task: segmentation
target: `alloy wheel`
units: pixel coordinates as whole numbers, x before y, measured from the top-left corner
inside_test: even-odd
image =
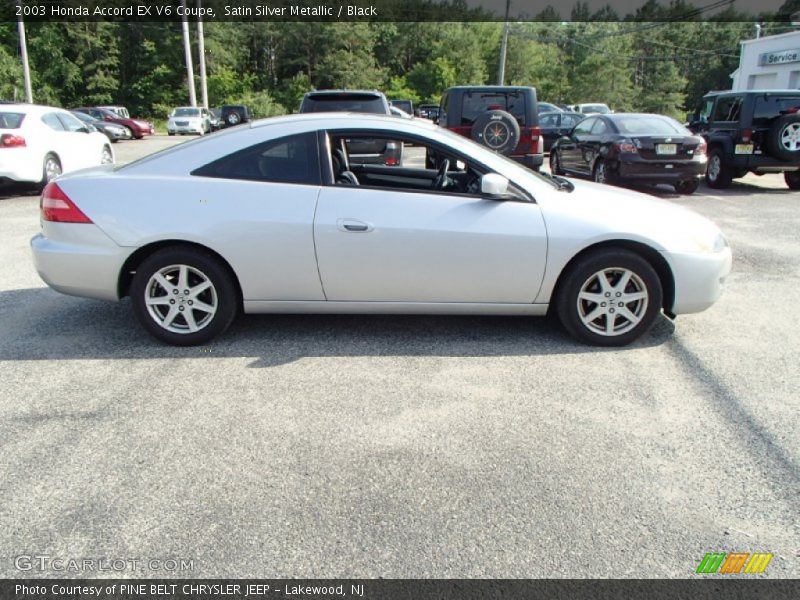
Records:
[[[721,170],[721,157],[717,154],[713,154],[710,158],[708,163],[707,170],[708,177],[711,182],[716,181],[719,177]]]
[[[210,278],[197,268],[182,264],[165,266],[153,274],[145,287],[144,298],[148,314],[159,326],[173,333],[185,334],[200,331],[212,321],[219,307],[218,295]]]
[[[101,164],[106,165],[104,164],[109,164],[113,163],[113,158],[112,154],[110,150],[107,146],[104,146],[101,156]]]
[[[595,176],[594,178],[597,183],[605,184],[607,181],[606,166],[604,161],[600,159],[600,162],[596,165],[595,170]]]
[[[577,304],[578,316],[585,327],[594,333],[604,336],[616,336],[621,335],[635,328],[644,317],[648,306],[649,296],[645,284],[637,274],[627,268],[606,268],[591,275],[582,285],[578,294]]]
[[[62,174],[62,169],[60,164],[58,160],[51,156],[49,156],[46,161],[44,167],[46,182],[50,182],[57,177]]]
[[[800,150],[800,123],[795,122],[787,125],[781,133],[780,140],[782,146],[786,151],[795,152]]]

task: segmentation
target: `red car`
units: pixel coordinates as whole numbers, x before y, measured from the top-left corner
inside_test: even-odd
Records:
[[[88,114],[96,119],[121,125],[130,130],[130,137],[137,139],[141,139],[146,135],[154,135],[155,131],[154,126],[151,122],[142,119],[124,118],[113,112],[107,109],[98,107],[82,107],[73,109],[73,110]]]

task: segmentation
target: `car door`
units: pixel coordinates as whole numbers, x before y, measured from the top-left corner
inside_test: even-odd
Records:
[[[561,161],[562,168],[568,171],[583,173],[585,172],[585,167],[583,153],[583,146],[586,142],[597,119],[593,117],[585,119],[576,125],[569,134],[559,142],[559,157]]]
[[[529,199],[499,200],[472,194],[420,189],[394,189],[390,187],[346,186],[324,185],[319,196],[314,223],[314,237],[320,276],[327,301],[421,303],[496,303],[529,304],[534,301],[543,277],[546,260],[547,236],[539,206]]]
[[[594,122],[588,135],[584,136],[580,144],[580,159],[579,170],[585,174],[592,174],[595,162],[600,153],[600,149],[603,138],[610,130],[608,123],[602,117],[594,118]]]

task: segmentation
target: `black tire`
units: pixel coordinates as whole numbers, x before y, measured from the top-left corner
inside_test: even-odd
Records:
[[[549,160],[551,174],[560,176],[565,174],[565,173],[561,166],[560,158],[558,154],[557,149],[551,149]]]
[[[794,161],[800,159],[800,114],[789,114],[780,117],[773,122],[767,134],[766,145],[767,151],[774,157],[780,160],[789,161]],[[790,149],[793,144],[794,150]]]
[[[520,138],[520,127],[513,115],[501,110],[492,110],[479,115],[473,123],[471,133],[472,139],[492,150],[505,155],[511,154],[517,146]]]
[[[154,337],[170,345],[185,346],[204,344],[221,334],[229,327],[237,313],[238,305],[236,288],[228,269],[215,257],[208,252],[177,246],[161,249],[143,261],[136,271],[130,289],[130,295],[135,316],[142,326]],[[179,283],[177,278],[181,266],[187,267],[187,290],[207,280],[212,286],[196,295],[186,294],[184,290],[178,290],[173,299],[168,290],[152,279],[160,270],[169,283]],[[151,314],[145,297],[168,299],[177,301],[155,305]],[[216,311],[212,313],[199,308],[191,308],[188,303],[192,301],[215,307]],[[189,313],[199,330],[189,332]],[[170,312],[176,308],[185,310],[175,313],[169,321]],[[170,325],[174,330],[167,329]]]
[[[176,134],[173,132],[168,132],[168,136],[173,136]]]
[[[603,346],[624,346],[638,338],[651,328],[661,310],[663,295],[661,281],[652,266],[639,255],[624,249],[601,249],[586,255],[573,264],[560,280],[554,300],[559,318],[566,330],[575,338],[587,344]],[[626,271],[632,274],[622,294],[634,294],[646,292],[646,298],[631,300],[622,306],[612,306],[624,300],[624,296],[616,297],[617,290],[612,287],[606,292],[600,286],[598,273],[610,274],[610,284],[621,284],[621,275]],[[578,298],[582,291],[589,295],[596,295],[601,300],[605,300],[606,293],[610,294],[606,302],[611,306],[600,306],[601,303]],[[632,316],[639,319],[636,323],[626,317],[623,310],[627,310]],[[589,319],[596,310],[600,313],[586,324],[583,319]],[[610,334],[600,333],[608,331],[609,319],[611,328]]]
[[[62,173],[62,167],[59,158],[53,153],[49,153],[45,155],[42,166],[42,178],[38,184],[38,188],[42,189],[51,181],[57,177]]]
[[[784,174],[784,178],[787,185],[790,189],[795,190],[800,190],[800,171],[785,171]]]
[[[596,183],[600,183],[608,185],[612,185],[616,184],[616,178],[611,166],[610,162],[601,158],[595,162],[594,168],[592,173],[593,179]]]
[[[719,148],[715,148],[709,154],[707,167],[705,177],[706,184],[710,187],[716,189],[724,189],[730,186],[733,178],[733,170],[726,161],[724,152]]]
[[[681,181],[673,185],[676,193],[684,195],[690,195],[697,191],[699,187],[700,183],[700,178],[692,178],[694,179]]]

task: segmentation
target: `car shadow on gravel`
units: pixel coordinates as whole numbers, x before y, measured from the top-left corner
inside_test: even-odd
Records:
[[[97,301],[64,296],[45,287],[0,292],[0,329],[5,332],[0,341],[0,360],[47,360],[248,357],[256,359],[247,366],[255,368],[283,365],[307,357],[417,356],[448,357],[491,357],[616,352],[663,345],[673,335],[675,325],[665,317],[660,318],[648,334],[624,349],[591,347],[572,340],[555,319],[538,317],[458,316],[292,315],[241,315],[224,335],[206,346],[186,348],[167,346],[151,338],[135,321],[128,300],[118,303]]]

